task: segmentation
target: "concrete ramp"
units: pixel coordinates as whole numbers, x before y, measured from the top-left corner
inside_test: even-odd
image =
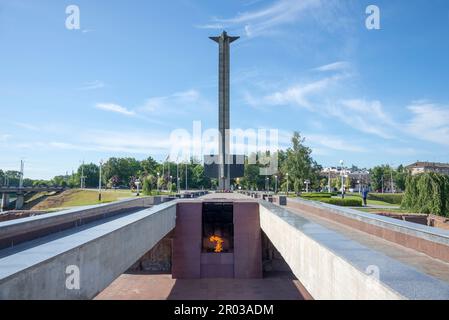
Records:
[[[4,300],[8,299],[92,299],[155,245],[175,227],[176,217],[176,202],[171,202],[140,211],[90,228],[45,242],[45,238],[39,239],[37,246],[35,241],[27,242],[10,249],[14,252],[0,256],[0,299]],[[79,290],[76,290],[76,279],[75,278],[79,270]]]
[[[262,229],[289,265],[295,275],[315,299],[384,299],[388,300],[401,299],[428,299],[432,300],[449,299],[449,284],[388,256],[379,251],[373,250],[343,235],[309,219],[283,208],[261,200],[260,205],[260,220]]]

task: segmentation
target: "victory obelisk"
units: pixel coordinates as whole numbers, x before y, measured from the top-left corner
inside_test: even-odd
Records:
[[[223,33],[218,37],[209,37],[219,44],[219,131],[220,135],[219,144],[219,189],[224,190],[230,190],[230,170],[229,166],[232,160],[232,156],[230,154],[230,143],[229,139],[230,121],[230,44],[240,38],[228,36],[224,30]]]

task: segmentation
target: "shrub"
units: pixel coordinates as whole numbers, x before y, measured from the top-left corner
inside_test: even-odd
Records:
[[[331,198],[329,199],[324,199],[327,201],[323,201],[326,203],[339,206],[348,207],[362,207],[362,199],[347,199],[335,198]]]
[[[372,200],[385,202],[391,204],[395,204],[399,205],[402,203],[404,196],[404,194],[378,194],[370,193],[368,197],[369,200]]]
[[[449,216],[449,176],[435,173],[425,173],[419,175],[407,177],[406,184],[406,192],[401,207],[404,209],[411,210],[419,213],[432,214],[440,216]]]
[[[142,190],[145,195],[151,195],[153,190],[154,190],[155,178],[152,176],[147,176],[146,178],[145,176],[143,183]]]
[[[325,198],[331,198],[332,196],[332,194],[330,193],[304,193],[300,195],[302,196],[301,197],[308,199]]]
[[[351,199],[344,198],[346,199],[336,198],[312,198],[309,200],[317,201],[329,204],[334,205],[345,207],[362,207],[363,203],[361,198],[359,199],[349,198]]]

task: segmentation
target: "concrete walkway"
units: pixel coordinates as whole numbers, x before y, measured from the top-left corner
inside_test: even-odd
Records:
[[[172,279],[170,274],[155,275],[147,274],[124,274],[115,281],[95,298],[97,300],[302,300],[311,298],[299,282],[291,273],[286,272],[269,274],[263,279],[190,279],[178,280]]]

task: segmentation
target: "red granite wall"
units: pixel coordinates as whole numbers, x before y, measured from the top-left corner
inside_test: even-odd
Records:
[[[172,263],[172,276],[176,279],[221,278],[262,278],[262,241],[259,216],[259,204],[254,202],[234,202],[234,253],[202,253],[202,202],[187,202],[177,204],[177,219],[174,233]]]
[[[201,277],[201,260],[202,238],[202,202],[186,202],[177,204],[177,214],[176,227],[174,233],[172,263],[172,277],[175,279],[195,279]]]
[[[263,274],[262,269],[262,243],[259,213],[259,204],[255,202],[234,202],[234,278],[262,278]]]

